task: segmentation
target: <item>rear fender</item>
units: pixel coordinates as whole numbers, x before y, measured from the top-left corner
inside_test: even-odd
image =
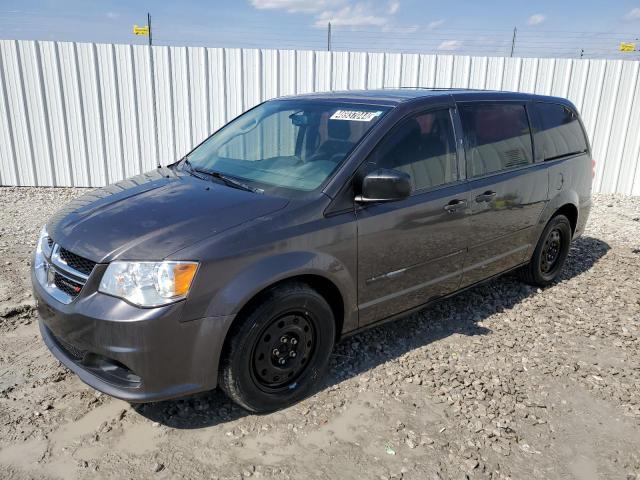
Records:
[[[557,193],[547,204],[541,213],[538,221],[533,231],[531,244],[526,257],[527,259],[531,258],[544,229],[548,222],[561,207],[567,204],[575,206],[578,211],[578,224],[580,220],[579,197],[576,191],[570,190],[562,190]]]

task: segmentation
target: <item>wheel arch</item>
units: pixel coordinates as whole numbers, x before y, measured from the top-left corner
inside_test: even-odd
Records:
[[[574,234],[576,230],[578,217],[578,208],[572,203],[567,203],[558,208],[554,213],[551,218],[561,214],[565,216],[569,221],[571,226],[572,234]]]
[[[307,285],[311,288],[319,293],[328,303],[333,313],[336,326],[336,342],[341,336],[344,325],[345,315],[344,299],[340,290],[335,283],[324,276],[316,274],[305,273],[286,277],[267,285],[257,292],[250,298],[245,301],[238,311],[231,325],[230,330],[235,323],[245,317],[244,316],[256,303],[260,302],[265,293],[283,284],[299,282]]]
[[[251,306],[268,290],[287,282],[297,281],[306,283],[320,293],[327,301],[332,309],[336,323],[336,334],[338,340],[343,332],[357,328],[358,322],[356,295],[356,281],[350,272],[355,271],[355,265],[350,269],[333,256],[319,252],[289,252],[283,254],[267,257],[253,263],[228,282],[222,290],[217,292],[212,299],[207,310],[207,317],[217,317],[230,315],[234,317],[225,334],[225,342],[234,325]]]
[[[572,230],[572,234],[575,234],[579,219],[579,197],[576,191],[570,190],[565,190],[560,192],[547,203],[540,216],[531,238],[531,243],[526,258],[531,257],[546,225],[553,217],[559,214],[564,214],[569,219]]]

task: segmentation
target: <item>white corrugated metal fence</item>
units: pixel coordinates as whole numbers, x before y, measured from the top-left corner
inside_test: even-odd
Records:
[[[0,185],[101,186],[176,160],[220,126],[262,100],[284,95],[316,91],[410,86],[498,89],[564,96],[572,100],[580,110],[590,138],[597,163],[595,191],[640,194],[640,112],[639,61],[482,57],[352,52],[338,52],[123,45],[0,40]]]

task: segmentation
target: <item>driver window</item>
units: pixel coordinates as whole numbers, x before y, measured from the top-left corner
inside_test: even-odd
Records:
[[[369,128],[368,122],[349,122],[342,120],[335,120],[331,119],[332,111],[321,113],[319,119],[318,128],[312,129],[306,133],[301,154],[303,161],[325,160],[335,162],[342,161]]]
[[[406,120],[390,134],[376,150],[374,161],[378,167],[399,170],[410,175],[414,191],[424,190],[453,182],[458,179],[456,142],[450,114],[448,109],[441,109],[420,114]]]

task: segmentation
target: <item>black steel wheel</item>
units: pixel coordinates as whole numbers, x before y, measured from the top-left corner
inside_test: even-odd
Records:
[[[326,370],[336,334],[333,312],[324,297],[304,283],[293,282],[276,286],[252,302],[252,306],[234,323],[223,348],[219,377],[219,384],[231,399],[246,409],[255,412],[267,412],[279,409],[295,403],[309,394]]]
[[[569,252],[572,235],[572,230],[569,220],[563,215],[555,215],[548,223],[542,233],[532,256],[531,260],[528,265],[524,266],[520,271],[521,277],[526,283],[537,286],[547,286],[556,281],[561,272]]]
[[[547,274],[553,270],[556,265],[559,258],[563,240],[562,238],[562,234],[559,228],[555,228],[550,231],[545,239],[540,257],[540,265],[539,267],[542,273]]]
[[[263,331],[252,353],[253,372],[257,383],[264,391],[275,392],[281,389],[287,389],[292,383],[296,382],[314,352],[315,342],[315,331],[313,323],[308,317],[308,313],[303,311],[294,311],[274,319]]]

